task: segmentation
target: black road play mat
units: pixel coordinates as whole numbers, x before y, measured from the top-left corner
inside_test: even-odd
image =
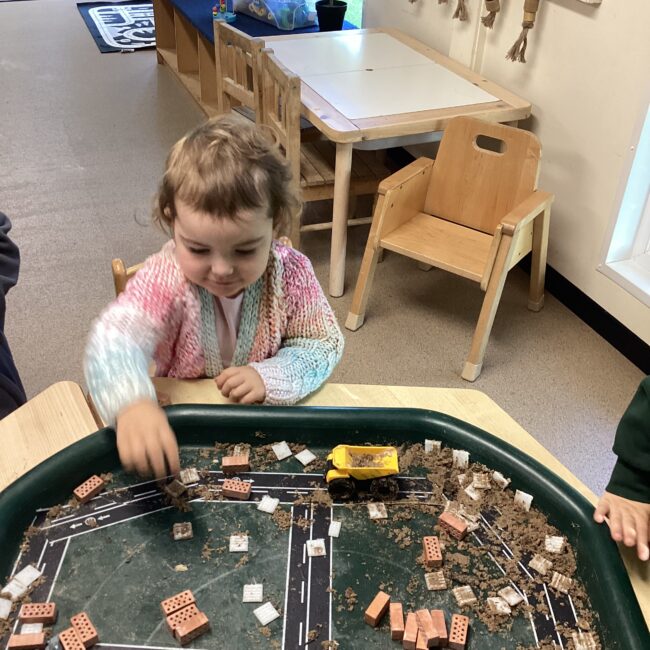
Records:
[[[78,8],[89,30],[101,53],[125,51],[155,47],[155,30],[153,8],[152,2],[135,2],[89,2],[77,3]]]
[[[471,619],[467,650],[514,650],[518,648],[575,648],[574,638],[583,639],[587,623],[600,648],[638,650],[649,647],[647,629],[616,547],[603,527],[592,522],[593,507],[567,484],[515,448],[466,423],[433,412],[410,409],[361,409],[176,406],[166,409],[181,444],[183,468],[196,470],[181,501],[171,499],[159,482],[139,480],[120,471],[112,429],[104,429],[52,457],[0,493],[0,586],[29,565],[41,573],[28,596],[33,602],[54,601],[60,610],[53,636],[65,629],[72,614],[87,611],[100,634],[100,648],[176,648],[160,610],[160,601],[190,588],[198,606],[210,619],[211,631],[192,642],[191,647],[206,649],[322,649],[393,648],[387,617],[376,629],[364,623],[364,612],[380,588],[410,611],[425,608],[444,610],[448,626],[452,613],[463,613]],[[396,444],[400,450],[399,494],[386,505],[388,519],[372,519],[373,505],[363,496],[347,502],[329,499],[324,479],[326,453],[338,444]],[[552,587],[551,574],[540,577],[530,563],[534,558],[521,542],[542,519],[569,542],[571,561],[575,560],[574,587],[565,594]],[[461,542],[449,536],[436,524],[448,503],[473,504],[464,495],[467,478],[489,468],[512,480],[503,491],[491,482],[494,499],[484,496],[472,510],[473,531]],[[249,502],[224,499],[221,457],[237,452],[240,445],[250,453],[250,470],[236,475],[252,487]],[[440,535],[447,589],[430,591],[421,561],[423,535]],[[486,601],[497,585],[510,587],[524,599],[504,626],[487,614]],[[92,474],[103,475],[107,484],[101,493],[82,506],[69,499],[73,489]],[[517,489],[533,495],[533,512],[517,514],[519,529],[503,522]],[[471,583],[478,601],[461,609],[451,588]],[[174,541],[171,532],[174,524],[192,523],[193,539]],[[4,648],[15,623],[16,603],[7,625],[0,621],[0,648]],[[268,604],[279,616],[265,625],[257,620],[255,610]],[[278,461],[271,446],[286,440],[293,455]],[[262,587],[263,595],[255,602],[243,602],[243,593],[253,585]],[[453,449],[469,451],[469,467],[459,470]],[[295,455],[306,447],[317,457],[304,467]],[[272,515],[257,508],[270,498],[279,500]],[[331,522],[340,522],[339,537],[329,536]],[[559,572],[563,558],[551,556]],[[244,536],[248,547],[236,552]],[[439,450],[426,440],[442,443]]]

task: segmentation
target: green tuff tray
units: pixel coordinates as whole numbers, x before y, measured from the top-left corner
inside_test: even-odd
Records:
[[[183,448],[210,446],[216,441],[240,442],[255,445],[284,440],[304,444],[315,450],[325,450],[341,443],[422,443],[426,438],[442,440],[444,446],[469,450],[472,459],[511,477],[513,489],[521,489],[534,495],[534,504],[569,540],[576,552],[579,578],[588,592],[593,610],[597,613],[597,628],[605,649],[647,650],[650,646],[650,636],[621,558],[605,527],[592,522],[593,506],[575,490],[539,463],[510,445],[467,423],[439,413],[417,409],[291,408],[187,405],[166,408],[169,419]],[[0,576],[7,576],[14,571],[23,534],[39,509],[65,502],[82,479],[93,473],[112,472],[119,469],[114,430],[106,428],[70,446],[39,465],[0,493]],[[470,634],[469,648],[483,649],[483,644],[475,645]],[[340,648],[361,647],[353,641]],[[283,649],[298,647],[283,641]],[[359,604],[357,615],[364,610]]]

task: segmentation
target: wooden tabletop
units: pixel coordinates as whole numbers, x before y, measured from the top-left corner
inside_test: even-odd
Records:
[[[528,117],[531,112],[531,103],[414,38],[396,29],[379,28],[334,32],[283,35],[264,38],[265,43],[285,66],[301,77],[303,113],[330,140],[337,143],[367,141],[443,130],[449,119],[458,115],[470,115],[491,121],[512,122]]]
[[[300,404],[312,406],[402,407],[431,409],[453,416],[477,426],[527,453],[557,474],[592,502],[596,503],[596,496],[551,454],[484,393],[470,389],[462,389],[342,384],[327,384]],[[0,456],[0,490],[33,467],[60,450],[95,431],[97,426],[80,387],[72,382],[60,382],[47,389],[16,411],[0,421],[0,438],[2,445]],[[216,388],[213,380],[177,380],[157,377],[154,381],[159,395],[168,398],[171,404],[190,403],[223,404],[227,403]],[[622,549],[622,555],[646,621],[650,623],[650,562],[640,563],[630,549]]]
[[[0,440],[2,444],[2,451],[0,455],[0,491],[35,466],[62,449],[97,430],[97,426],[81,388],[74,382],[65,381],[54,384],[0,421]]]

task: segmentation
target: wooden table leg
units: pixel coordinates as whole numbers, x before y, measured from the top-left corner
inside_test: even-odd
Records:
[[[333,208],[330,266],[329,292],[332,297],[341,297],[344,292],[345,264],[347,237],[347,224],[349,193],[352,159],[352,143],[337,143],[335,167],[335,174]]]

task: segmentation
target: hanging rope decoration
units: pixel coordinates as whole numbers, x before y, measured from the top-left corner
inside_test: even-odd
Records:
[[[468,14],[466,5],[464,0],[459,0],[454,14],[453,15],[453,19],[458,19],[461,21],[468,21]]]
[[[493,28],[494,22],[497,14],[500,10],[500,0],[485,0],[485,6],[488,14],[481,18],[482,24],[488,28]]]
[[[525,54],[527,46],[527,32],[534,27],[535,19],[539,6],[539,0],[525,0],[524,7],[524,13],[522,25],[522,31],[519,37],[515,42],[506,55],[506,59],[526,63]]]

